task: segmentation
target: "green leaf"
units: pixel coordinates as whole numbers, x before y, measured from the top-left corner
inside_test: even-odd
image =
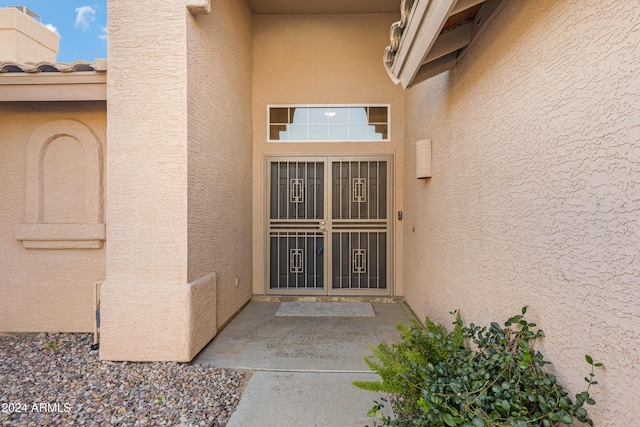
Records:
[[[528,306],[524,306],[523,308],[522,306],[522,315],[524,315],[526,313]]]
[[[583,418],[587,416],[587,410],[583,408],[578,408],[575,413],[578,418]]]
[[[565,424],[568,425],[572,424],[573,420],[572,416],[566,414],[561,417],[560,421]]]
[[[378,414],[380,409],[380,408],[376,405],[367,412],[367,417],[372,417]]]
[[[587,355],[585,355],[585,358],[588,364],[593,365],[593,360],[591,356]]]
[[[450,414],[447,413],[442,415],[443,419],[443,420],[448,426],[455,427],[457,425],[453,418]]]

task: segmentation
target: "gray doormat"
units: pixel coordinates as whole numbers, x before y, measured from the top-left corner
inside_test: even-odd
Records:
[[[376,315],[370,303],[358,302],[282,302],[275,316],[321,317],[369,317]]]

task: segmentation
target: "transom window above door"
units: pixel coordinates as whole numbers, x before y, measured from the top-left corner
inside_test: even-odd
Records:
[[[358,142],[389,141],[390,105],[270,105],[268,109],[268,142]]]

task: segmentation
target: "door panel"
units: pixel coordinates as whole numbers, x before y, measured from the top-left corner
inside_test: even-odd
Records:
[[[267,266],[268,293],[314,295],[390,295],[389,279],[391,271],[389,247],[390,237],[390,159],[370,156],[358,158],[334,157],[312,158],[269,158],[267,162],[268,178],[268,227]]]
[[[387,161],[333,161],[332,166],[332,218],[337,220],[358,219],[387,219]]]
[[[294,290],[298,289],[319,290],[324,289],[324,235],[320,233],[288,232],[273,232],[270,236],[270,248],[271,264],[269,281],[271,290]]]
[[[269,164],[270,172],[269,243],[269,289],[273,291],[294,290],[303,289],[309,291],[324,290],[324,256],[325,235],[319,229],[320,223],[324,218],[325,206],[324,183],[325,163],[321,161],[274,161]]]
[[[297,161],[295,162],[272,162],[270,166],[270,180],[271,184],[270,193],[270,220],[294,220],[317,219],[324,217],[324,162],[313,162]]]
[[[388,205],[387,201],[388,179],[387,174],[388,164],[387,160],[377,161],[331,161],[332,218],[332,290],[387,290],[387,273]]]
[[[387,265],[386,261],[387,245],[386,233],[372,232],[333,232],[332,237],[332,273],[332,289],[378,289],[383,290],[387,289]]]

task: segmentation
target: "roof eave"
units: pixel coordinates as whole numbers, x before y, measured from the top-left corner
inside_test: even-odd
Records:
[[[78,71],[80,72],[57,73],[0,73],[0,102],[19,101],[86,101],[107,100],[107,76],[105,72],[97,71]]]
[[[468,45],[478,36],[488,23],[507,2],[503,0],[441,0],[437,1],[417,0],[413,6],[397,50],[391,64],[387,64],[387,71],[394,82],[399,83],[406,89],[418,83],[452,68],[456,65]],[[473,19],[454,26],[445,28],[448,19],[471,9],[475,8],[471,12],[478,10]]]

